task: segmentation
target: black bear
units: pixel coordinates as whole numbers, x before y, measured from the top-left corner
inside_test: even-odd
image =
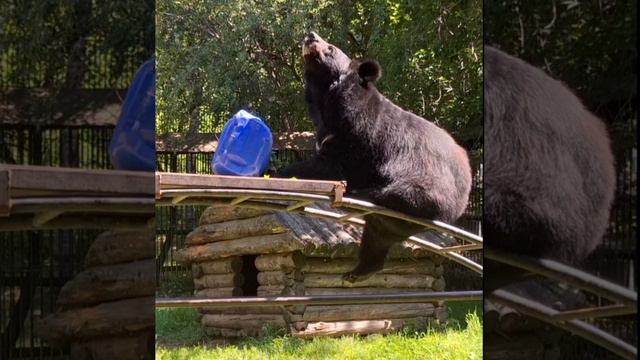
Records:
[[[577,264],[587,257],[599,243],[606,229],[615,186],[614,160],[604,123],[588,111],[573,93],[559,81],[553,79],[540,70],[492,47],[485,46],[484,117],[484,212],[483,217],[485,249],[492,249],[539,258],[548,258],[571,264]],[[491,291],[520,277],[521,273],[492,262],[485,261],[485,290]]]
[[[349,194],[413,216],[453,223],[460,217],[466,208],[471,184],[471,171],[466,151],[445,131],[434,124],[397,106],[380,94],[374,84],[381,76],[381,67],[374,61],[352,61],[339,49],[323,40],[316,33],[310,33],[305,39],[303,47],[307,99],[311,116],[316,127],[319,147],[317,156],[308,161],[294,164],[282,171],[279,176],[324,179],[346,179]],[[344,279],[353,282],[361,280],[382,268],[390,246],[424,230],[421,226],[374,214],[365,216],[366,223],[360,248],[359,263]]]

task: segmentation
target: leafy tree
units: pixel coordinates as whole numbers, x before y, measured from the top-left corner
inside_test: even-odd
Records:
[[[583,99],[589,108],[608,122],[612,134],[614,149],[622,151],[634,146],[637,120],[636,68],[637,64],[636,34],[637,18],[637,2],[609,0],[599,1],[576,1],[572,0],[543,2],[512,0],[487,0],[484,7],[485,25],[485,43],[498,45],[502,49],[535,65],[563,81]]]
[[[299,131],[312,129],[303,95],[301,43],[306,33],[312,29],[354,58],[374,58],[380,62],[386,72],[379,85],[384,94],[404,108],[434,121],[449,130],[468,147],[479,149],[482,130],[481,94],[482,88],[481,1],[444,1],[376,0],[368,1],[346,0],[279,0],[271,2],[244,0],[237,1],[211,0],[178,2],[163,0],[157,2],[158,132],[163,133],[179,133],[218,132],[231,114],[242,107],[259,114],[274,131]]]

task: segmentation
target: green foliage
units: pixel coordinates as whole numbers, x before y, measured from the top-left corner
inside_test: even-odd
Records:
[[[434,121],[449,130],[469,147],[478,147],[481,130],[482,55],[481,50],[481,1],[434,1],[384,0],[362,1],[335,0],[223,1],[162,1],[157,2],[158,133],[218,132],[230,115],[241,108],[249,109],[262,117],[274,131],[296,131],[313,129],[304,102],[301,47],[302,39],[309,30],[314,30],[355,58],[375,58],[383,66],[385,75],[378,86],[382,92],[402,107]]]
[[[29,88],[46,88],[56,90],[64,88],[127,88],[136,68],[153,53],[154,27],[153,17],[154,1],[57,1],[53,0],[27,1],[4,0],[0,8],[0,57],[2,64],[0,71],[0,89]]]
[[[510,0],[487,0],[484,7],[485,25],[485,43],[496,44],[505,51],[540,67],[553,76],[562,80],[582,98],[590,109],[609,122],[614,141],[614,148],[621,150],[627,149],[635,144],[637,114],[636,105],[636,73],[637,51],[636,47],[637,3],[633,1],[576,1],[572,0],[545,2]]]

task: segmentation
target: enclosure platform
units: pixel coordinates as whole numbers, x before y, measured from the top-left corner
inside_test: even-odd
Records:
[[[39,166],[24,166],[2,165],[0,169],[0,231],[7,231],[50,229],[111,228],[138,228],[142,226],[149,226],[155,212],[153,194],[154,183],[153,173],[145,172],[82,169]]]
[[[413,217],[361,200],[345,197],[347,186],[346,182],[285,179],[274,179],[245,177],[167,173],[156,173],[156,206],[185,205],[211,205],[215,204],[300,213],[308,216],[331,220],[341,223],[350,223],[364,226],[363,216],[374,213],[400,219],[421,225],[428,229],[447,234],[458,240],[453,246],[444,246],[413,236],[409,240],[436,254],[443,256],[482,275],[482,266],[459,252],[482,249],[482,238],[476,235],[442,222]],[[313,207],[314,204],[328,204],[341,211],[329,211]]]

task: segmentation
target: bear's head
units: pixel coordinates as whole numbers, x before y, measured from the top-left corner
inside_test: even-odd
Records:
[[[314,32],[310,32],[304,39],[303,48],[303,52],[305,71],[305,78],[307,82],[311,82],[317,85],[322,84],[327,86],[335,81],[343,73],[347,71],[351,61],[349,57],[337,47],[327,42]]]
[[[305,38],[303,42],[304,71],[305,87],[305,94],[309,109],[310,116],[316,129],[318,140],[321,141],[327,135],[325,129],[321,116],[321,110],[325,105],[330,85],[336,82],[340,76],[348,71],[351,60],[344,52],[337,47],[327,42],[314,32],[310,32]]]
[[[330,87],[326,99],[327,105],[322,112],[325,126],[331,133],[344,126],[348,128],[356,126],[359,121],[376,118],[379,111],[383,103],[382,96],[376,88],[375,83],[382,77],[382,69],[376,61],[372,60],[352,60],[346,73],[342,74]],[[366,125],[362,122],[361,126],[370,126],[371,124]]]
[[[382,69],[376,61],[372,60],[354,60],[350,62],[347,72],[341,75],[334,83],[330,85],[330,91],[331,97],[349,98],[354,101],[359,99],[362,100],[376,94],[379,94],[374,85],[382,77]]]

